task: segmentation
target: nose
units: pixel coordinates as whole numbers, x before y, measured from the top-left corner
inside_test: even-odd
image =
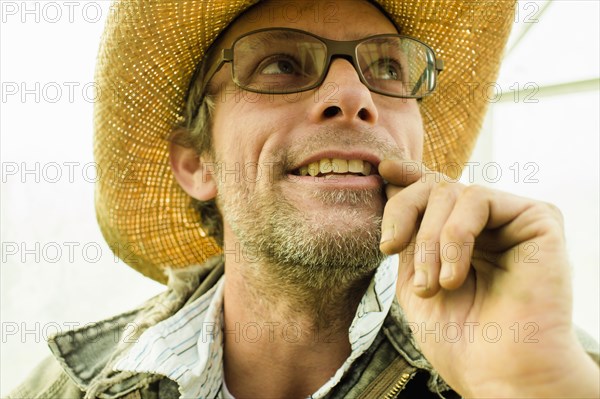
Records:
[[[333,59],[326,77],[315,96],[315,103],[309,117],[314,122],[336,121],[350,123],[357,123],[373,125],[377,122],[378,116],[377,109],[373,101],[372,94],[369,90],[360,80],[357,72],[352,64],[346,59]]]

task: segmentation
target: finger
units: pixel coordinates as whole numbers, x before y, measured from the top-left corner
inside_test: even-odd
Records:
[[[462,191],[458,198],[455,206],[443,227],[440,238],[440,245],[445,248],[453,247],[458,249],[459,255],[453,257],[449,256],[447,251],[442,251],[441,256],[442,262],[440,276],[440,285],[447,289],[455,289],[461,286],[465,279],[471,265],[471,260],[476,239],[485,228],[495,229],[506,225],[512,221],[527,208],[529,202],[524,199],[477,186],[469,186]]]
[[[432,187],[426,208],[417,235],[415,257],[414,262],[415,274],[415,278],[414,282],[416,291],[420,296],[427,297],[434,295],[439,291],[440,285],[439,283],[441,263],[440,252],[443,248],[440,245],[440,238],[441,230],[447,220],[453,209],[458,195],[463,186],[461,185],[443,182]]]
[[[397,290],[412,292],[414,273],[414,265],[413,265],[415,250],[415,244],[416,232],[411,236],[409,245],[405,249],[400,252],[398,256],[399,264],[399,269]]]
[[[393,197],[389,198],[384,209],[382,224],[382,234],[380,246],[380,250],[387,255],[401,252],[410,242],[411,235],[415,232],[421,216],[425,210],[430,192],[431,184],[412,184],[396,193]]]
[[[504,194],[508,199],[521,202],[523,210],[512,220],[496,230],[498,245],[504,246],[496,250],[506,250],[524,242],[533,240],[538,241],[542,238],[552,239],[564,243],[563,227],[563,220],[562,215],[558,209],[553,205],[547,203],[534,201],[524,198],[507,194]]]
[[[424,165],[411,161],[385,160],[379,164],[379,172],[389,182],[386,186],[386,193],[388,200],[384,212],[382,226],[381,250],[385,253],[390,254],[399,252],[408,245],[408,239],[420,223],[420,218],[425,211],[431,190],[435,183],[446,182],[446,178],[441,174],[427,169]]]
[[[397,253],[405,248],[409,242],[409,238],[420,225],[420,218],[425,211],[431,190],[434,184],[445,180],[441,174],[429,170],[422,164],[410,161],[385,160],[380,163],[379,170],[389,182],[386,186],[386,194],[388,198],[384,212],[382,224],[382,235],[380,249],[387,254]]]
[[[386,184],[385,187],[385,191],[387,199],[389,199],[401,191],[402,191],[403,187],[399,187],[392,184]]]

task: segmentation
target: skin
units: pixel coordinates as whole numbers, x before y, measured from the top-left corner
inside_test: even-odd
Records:
[[[172,170],[183,189],[192,197],[206,201],[220,194],[251,196],[275,188],[323,231],[356,230],[372,215],[383,215],[381,251],[400,254],[397,297],[410,322],[418,326],[462,326],[461,339],[435,341],[431,336],[414,334],[425,356],[456,391],[467,397],[597,397],[600,393],[598,369],[578,344],[571,325],[571,286],[560,213],[550,205],[484,188],[451,183],[432,172],[416,170],[413,166],[421,160],[424,134],[417,102],[373,94],[361,83],[353,66],[344,59],[335,59],[322,87],[287,100],[282,96],[235,96],[228,64],[211,81],[222,93],[215,109],[213,131],[215,158],[226,165],[282,162],[280,148],[288,149],[293,166],[322,151],[340,151],[355,155],[364,150],[379,159],[379,173],[388,183],[385,194],[357,206],[345,202],[329,204],[311,194],[341,190],[339,182],[323,183],[308,179],[292,181],[277,173],[268,173],[266,178],[237,181],[229,175],[221,183],[206,165],[216,160],[173,144],[171,148]],[[227,253],[224,312],[225,330],[254,323],[271,323],[273,334],[263,334],[257,342],[235,341],[233,334],[225,334],[225,379],[235,397],[307,397],[324,384],[342,364],[350,353],[347,331],[365,287],[363,280],[347,284],[323,301],[302,306],[302,299],[320,294],[291,283],[277,290],[271,288],[280,283],[252,270],[261,270],[258,263],[234,252]],[[221,42],[228,47],[237,36],[258,28],[274,26],[302,29],[330,39],[349,40],[381,33],[396,33],[394,26],[376,8],[363,1],[336,1],[336,22],[326,22],[310,11],[293,21],[284,17],[282,1],[261,3],[254,11],[233,23]],[[483,326],[492,322],[499,324],[503,337],[493,344],[477,328],[469,338],[465,326]],[[303,334],[295,340],[281,339],[281,326],[296,322]],[[225,248],[234,248],[240,241],[225,217],[224,232]],[[458,257],[438,249],[426,256],[413,248],[436,248],[447,248],[449,243],[464,249]],[[346,190],[375,190],[373,181],[366,178],[343,185]],[[355,137],[365,137],[394,150],[390,152],[366,145],[358,149]],[[535,327],[537,343],[524,342],[525,324]],[[337,321],[325,326],[314,314],[316,307],[325,315],[334,315]],[[513,338],[514,324],[519,325],[520,339]],[[323,8],[332,1],[317,1],[315,6]],[[538,249],[532,264],[530,245]]]

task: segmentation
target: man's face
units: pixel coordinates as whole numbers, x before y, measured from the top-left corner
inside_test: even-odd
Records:
[[[259,250],[259,255],[271,264],[287,264],[290,268],[308,270],[312,273],[334,273],[335,264],[352,278],[373,270],[382,259],[378,249],[380,222],[385,202],[382,179],[377,175],[377,164],[385,158],[421,160],[424,134],[417,100],[393,98],[370,92],[361,82],[355,69],[347,59],[333,59],[324,82],[319,88],[307,92],[282,95],[257,94],[244,91],[236,87],[231,79],[231,64],[227,64],[212,78],[211,87],[216,87],[216,105],[212,128],[215,161],[222,166],[216,181],[218,187],[217,202],[223,214],[225,229],[225,247],[231,239]],[[303,30],[332,40],[352,40],[383,33],[398,33],[393,25],[381,12],[368,2],[350,0],[305,2],[277,0],[261,3],[232,24],[220,44],[227,49],[237,37],[253,30],[271,27],[286,27]],[[361,172],[331,173],[324,177],[302,176],[301,168],[321,160],[342,159],[334,164],[334,168],[362,168]]]

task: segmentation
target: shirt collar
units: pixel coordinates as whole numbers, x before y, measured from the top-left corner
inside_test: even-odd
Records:
[[[224,276],[219,279],[216,285],[199,298],[186,306],[169,318],[148,329],[126,355],[115,364],[114,370],[161,374],[178,383],[181,398],[214,397],[219,391],[222,380],[222,316]]]
[[[148,329],[126,355],[116,363],[113,370],[152,373],[164,375],[178,383],[181,398],[204,397],[214,397],[220,392],[222,381],[223,338],[222,334],[223,318],[223,289],[225,276],[223,276],[214,287],[169,318]],[[397,256],[390,256],[380,264],[359,304],[354,318],[349,329],[349,338],[351,345],[351,354],[330,380],[311,396],[316,399],[322,398],[338,383],[354,361],[372,344],[380,329],[395,297],[398,261]]]

